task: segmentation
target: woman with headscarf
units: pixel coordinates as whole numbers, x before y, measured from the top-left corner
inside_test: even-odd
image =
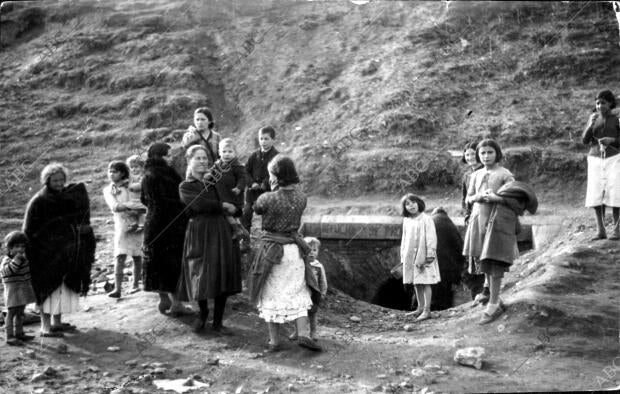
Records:
[[[31,242],[27,253],[31,266],[32,281],[41,314],[41,337],[63,337],[62,331],[75,329],[75,326],[61,322],[61,315],[79,310],[79,295],[87,295],[90,283],[90,272],[95,256],[95,247],[96,243],[93,231],[90,225],[90,210],[88,193],[83,183],[65,185],[68,179],[68,170],[60,163],[51,163],[44,168],[41,174],[42,189],[33,196],[27,205],[23,227],[23,231]]]
[[[199,332],[203,329],[209,313],[207,299],[214,299],[213,330],[226,336],[233,333],[222,324],[227,297],[241,292],[241,267],[238,241],[232,240],[232,228],[226,218],[237,213],[242,207],[220,200],[216,185],[224,174],[212,172],[209,180],[205,181],[209,161],[207,149],[201,145],[194,145],[189,148],[186,155],[188,163],[188,178],[178,187],[182,202],[187,205],[190,218],[185,237],[182,275],[179,285],[179,297],[184,301],[197,301],[200,308],[200,316],[194,326],[194,331]]]
[[[161,313],[182,314],[188,312],[176,298],[176,287],[180,275],[183,250],[184,235],[187,219],[183,205],[179,198],[178,187],[182,180],[179,174],[164,159],[168,154],[170,146],[164,143],[155,143],[149,147],[142,184],[141,201],[147,208],[147,215],[144,227],[143,250],[144,257],[143,266],[143,282],[144,290],[158,292],[160,297],[160,302],[158,308]]]

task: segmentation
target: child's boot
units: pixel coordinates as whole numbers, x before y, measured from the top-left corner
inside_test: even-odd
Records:
[[[14,332],[14,327],[12,319],[11,318],[11,322],[8,318],[5,325],[6,337],[6,344],[9,345],[13,346],[17,346],[21,345],[21,341],[15,337]]]
[[[121,292],[123,275],[121,274],[116,274],[115,277],[115,288],[111,291],[113,292],[108,293],[108,296],[112,298],[120,298],[121,296]]]
[[[16,338],[22,341],[29,341],[34,339],[35,337],[34,336],[25,334],[23,328],[23,314],[21,313],[15,317],[15,338]]]

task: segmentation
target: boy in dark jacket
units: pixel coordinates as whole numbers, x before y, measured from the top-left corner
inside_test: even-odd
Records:
[[[261,194],[271,190],[269,183],[269,175],[267,169],[268,162],[279,153],[273,146],[275,142],[275,132],[274,128],[270,126],[260,128],[258,135],[260,149],[252,153],[249,158],[246,165],[246,170],[248,178],[248,187],[246,188],[245,203],[243,210],[242,223],[246,230],[250,232],[253,214],[253,205]]]

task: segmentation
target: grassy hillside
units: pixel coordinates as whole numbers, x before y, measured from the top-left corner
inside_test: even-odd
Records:
[[[174,142],[191,122],[193,108],[208,104],[215,112],[218,131],[235,139],[243,159],[255,147],[254,134],[261,125],[273,124],[278,131],[278,149],[293,156],[300,168],[306,190],[315,195],[356,196],[362,193],[401,193],[405,188],[453,187],[460,177],[460,166],[446,151],[459,150],[466,141],[488,136],[498,139],[509,152],[508,166],[523,178],[556,191],[584,189],[585,161],[579,138],[597,91],[607,87],[620,94],[618,26],[610,4],[586,2],[451,2],[448,8],[444,2],[374,2],[361,6],[346,2],[268,1],[230,3],[217,1],[121,2],[63,1],[5,5],[2,14],[0,130],[2,189],[0,216],[20,216],[25,202],[38,187],[37,177],[43,165],[52,160],[64,161],[72,170],[73,179],[89,182],[96,212],[104,208],[100,190],[106,182],[106,163],[142,151],[154,140]]]

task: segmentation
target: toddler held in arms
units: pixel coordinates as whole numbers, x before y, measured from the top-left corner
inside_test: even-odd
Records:
[[[130,172],[128,188],[130,200],[126,203],[128,210],[124,212],[124,218],[128,223],[128,231],[134,231],[139,232],[143,230],[146,216],[146,207],[140,202],[141,188],[141,184],[144,173],[144,162],[139,155],[132,155],[125,161],[130,170]]]
[[[205,175],[205,184],[216,184],[216,190],[222,202],[227,202],[237,206],[237,213],[233,216],[227,216],[227,220],[231,224],[233,232],[233,239],[247,239],[249,242],[249,234],[241,224],[239,217],[241,216],[243,204],[243,193],[246,183],[246,175],[244,166],[238,161],[234,144],[231,138],[225,138],[220,141],[218,152],[219,158]]]

